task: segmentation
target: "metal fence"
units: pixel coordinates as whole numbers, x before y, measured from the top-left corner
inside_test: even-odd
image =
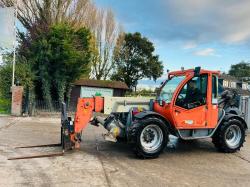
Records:
[[[57,101],[52,101],[50,104],[44,101],[40,100],[37,100],[29,104],[29,110],[28,108],[29,114],[29,115],[36,116],[60,116],[61,112],[61,103]],[[69,116],[73,116],[76,110],[76,102],[70,102],[70,104],[67,104],[67,111]]]
[[[248,132],[250,132],[250,97],[248,96],[241,96],[239,105],[239,109],[244,113],[244,118],[248,126]]]

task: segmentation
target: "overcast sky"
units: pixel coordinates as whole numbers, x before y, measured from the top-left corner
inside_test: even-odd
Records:
[[[250,61],[250,0],[158,0],[95,0],[98,7],[109,7],[113,10],[118,20],[124,27],[125,31],[130,32],[140,32],[154,42],[156,53],[160,55],[160,59],[164,62],[165,69],[175,70],[181,67],[190,68],[197,66],[204,68],[224,71],[228,71],[231,64],[237,63],[243,60]]]
[[[12,7],[10,8],[0,8],[0,43],[0,47],[3,48],[9,48],[7,49],[13,48],[14,36],[14,8]]]

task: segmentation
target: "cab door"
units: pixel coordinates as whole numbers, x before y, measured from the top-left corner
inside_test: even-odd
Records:
[[[208,74],[201,74],[197,76],[196,76],[191,79],[184,85],[176,96],[173,108],[173,116],[175,123],[176,127],[179,129],[205,128],[207,126],[208,114],[207,116],[208,106]]]

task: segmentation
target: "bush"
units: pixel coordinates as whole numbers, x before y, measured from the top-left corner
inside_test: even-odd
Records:
[[[11,94],[12,74],[12,56],[13,55],[9,54],[5,56],[4,57],[4,64],[0,65],[0,98],[9,99],[11,99]],[[34,76],[30,66],[27,62],[22,61],[22,62],[18,59],[16,64],[15,77],[15,82],[18,81],[25,89],[34,87],[33,86],[33,82]]]
[[[143,89],[135,92],[128,92],[127,91],[126,96],[131,97],[135,97],[139,96],[146,97],[155,97],[156,95],[156,93],[154,91],[150,90]]]
[[[1,99],[0,97],[0,114],[9,114],[11,110],[11,100],[9,99]]]
[[[40,27],[36,28],[34,32],[28,33],[24,36],[20,43],[21,43],[18,50],[20,56],[27,60],[31,66],[32,71],[35,75],[34,83],[35,87],[36,98],[46,101],[51,108],[53,100],[60,101],[69,101],[71,88],[74,81],[84,75],[88,77],[91,69],[91,58],[90,41],[92,36],[89,30],[85,28],[74,29],[71,25],[60,23],[62,24],[56,24],[46,28]]]

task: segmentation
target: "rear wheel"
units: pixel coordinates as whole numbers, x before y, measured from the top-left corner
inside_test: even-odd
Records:
[[[225,121],[217,131],[213,137],[212,139],[215,146],[219,151],[228,153],[232,153],[238,151],[242,147],[244,142],[245,142],[245,128],[241,121],[237,119],[230,119],[229,121]]]
[[[139,157],[148,158],[154,158],[159,156],[159,155],[163,150],[167,144],[169,140],[168,135],[169,135],[167,130],[166,125],[163,121],[157,118],[151,117],[153,118],[147,118],[140,121],[139,120],[139,125],[136,131],[135,135],[134,150],[135,154]]]

